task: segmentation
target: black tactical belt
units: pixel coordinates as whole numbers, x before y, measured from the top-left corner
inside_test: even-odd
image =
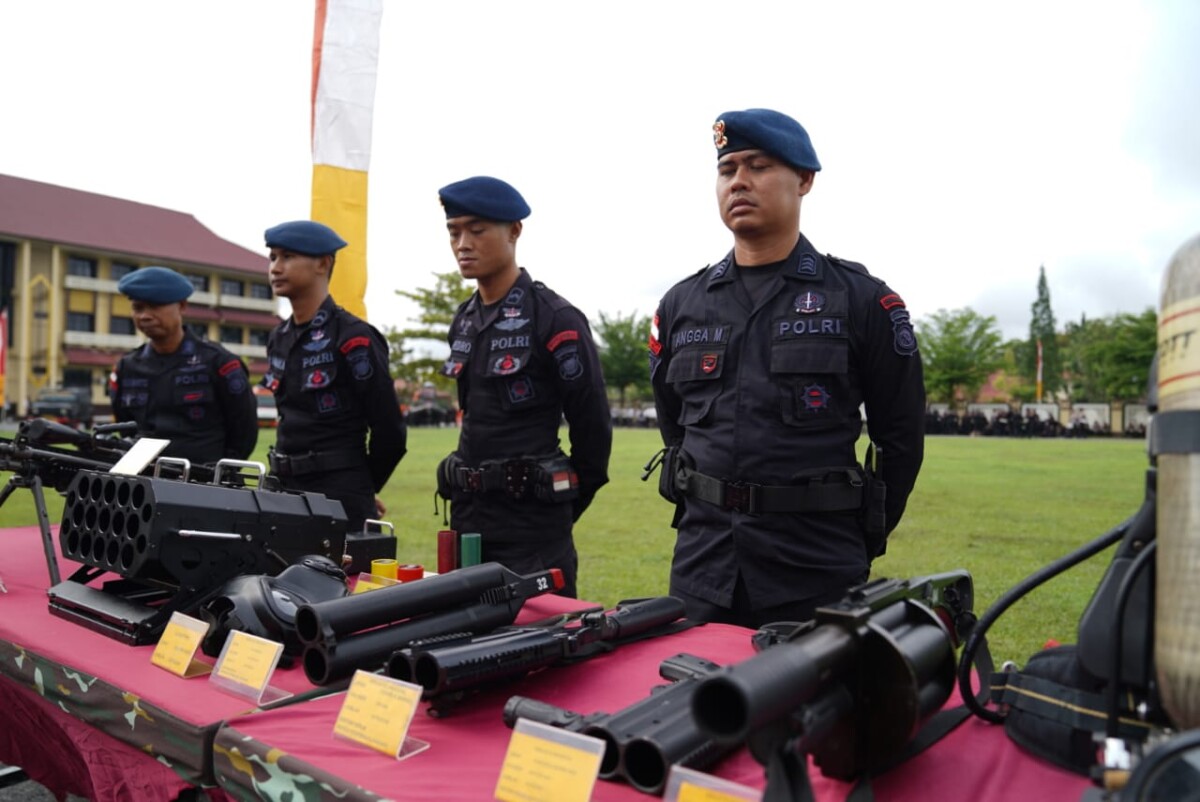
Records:
[[[533,460],[507,460],[505,461],[487,461],[481,464],[479,468],[460,466],[453,471],[452,480],[458,490],[470,493],[502,492],[517,500],[529,494],[538,465]]]
[[[775,486],[719,479],[686,469],[682,478],[684,492],[689,496],[729,510],[752,514],[848,511],[861,509],[863,500],[863,479],[860,471],[852,468],[832,471],[819,478],[814,478],[803,484]]]
[[[289,455],[274,451],[268,454],[271,472],[280,477],[296,476],[368,466],[365,452],[358,449],[342,449],[319,452],[310,452],[298,455]]]

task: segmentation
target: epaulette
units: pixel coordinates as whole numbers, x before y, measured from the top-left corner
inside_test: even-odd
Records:
[[[831,254],[826,254],[825,258],[831,263],[863,276],[869,278],[879,284],[884,284],[883,280],[872,275],[863,264],[840,258]]]
[[[531,285],[535,292],[544,298],[544,299],[553,310],[557,311],[572,306],[572,304],[556,292],[547,286],[541,280],[532,280]]]
[[[677,281],[670,289],[673,289],[697,280],[714,266],[710,264],[701,268],[694,273],[689,275],[684,278]]]

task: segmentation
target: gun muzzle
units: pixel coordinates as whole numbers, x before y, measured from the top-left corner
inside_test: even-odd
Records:
[[[813,698],[830,675],[845,672],[852,658],[855,642],[853,634],[839,626],[825,624],[797,641],[776,645],[736,665],[725,667],[699,685],[693,698],[693,712],[700,728],[720,740],[743,740],[753,731]]]

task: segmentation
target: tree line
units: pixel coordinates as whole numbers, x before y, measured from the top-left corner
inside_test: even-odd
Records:
[[[1157,344],[1157,312],[1150,307],[1138,314],[1121,313],[1098,319],[1081,318],[1058,329],[1052,310],[1044,267],[1040,270],[1036,299],[1032,305],[1028,338],[1004,341],[994,317],[983,315],[969,308],[940,310],[916,324],[923,359],[927,394],[930,402],[975,402],[981,389],[991,378],[994,388],[1013,402],[1055,401],[1060,399],[1074,403],[1130,402],[1146,398],[1150,370]],[[1039,341],[1042,347],[1042,399],[1037,399],[1037,354]]]
[[[1157,340],[1157,314],[1154,309],[1093,319],[1084,316],[1059,328],[1055,322],[1044,266],[1039,272],[1036,300],[1032,303],[1028,338],[1004,340],[995,318],[968,308],[938,311],[916,322],[928,400],[956,405],[977,401],[981,388],[990,381],[999,398],[1015,403],[1062,400],[1074,403],[1144,400]],[[454,381],[441,375],[444,348],[455,311],[474,291],[457,272],[434,273],[432,287],[396,293],[415,303],[419,310],[410,327],[384,330],[390,346],[390,373],[416,389],[428,384],[453,395]],[[651,397],[646,348],[650,316],[600,313],[591,323],[608,387],[620,407],[647,403]],[[1042,354],[1042,397],[1037,396],[1037,350],[1040,341]]]

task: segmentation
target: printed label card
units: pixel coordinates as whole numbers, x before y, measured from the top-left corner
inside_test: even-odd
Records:
[[[422,696],[423,688],[418,685],[359,669],[354,675],[334,725],[334,735],[370,748],[401,760],[415,755],[429,747],[427,742],[408,737],[407,733]]]
[[[151,656],[152,664],[183,678],[191,678],[210,674],[214,668],[211,664],[198,660],[195,656],[209,627],[208,623],[189,617],[177,611],[172,613],[171,617]]]
[[[586,802],[590,799],[606,746],[600,739],[519,718],[511,737],[494,795],[501,802]]]

